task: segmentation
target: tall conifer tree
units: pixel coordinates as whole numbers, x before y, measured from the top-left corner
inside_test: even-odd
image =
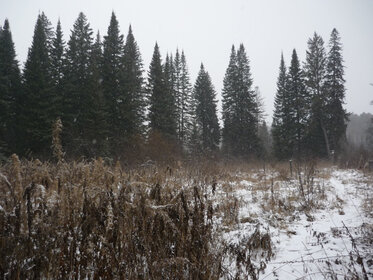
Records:
[[[58,19],[55,35],[52,39],[52,46],[50,58],[51,62],[51,75],[53,91],[52,94],[52,102],[56,105],[54,106],[57,110],[56,109],[54,113],[54,118],[62,117],[63,110],[62,106],[63,86],[63,76],[64,68],[63,70],[65,59],[65,42],[63,39],[63,35],[61,27],[61,23]]]
[[[68,152],[76,152],[85,151],[82,153],[88,153],[88,148],[89,144],[85,136],[90,134],[85,126],[90,116],[90,111],[92,107],[90,95],[91,85],[90,65],[93,41],[93,32],[84,14],[80,13],[73,26],[66,54],[66,64],[64,76],[64,117],[63,121],[64,125],[65,140]]]
[[[326,126],[327,118],[327,113],[325,110],[327,102],[327,97],[325,89],[326,65],[326,56],[323,39],[315,32],[313,37],[308,40],[308,49],[306,53],[306,61],[304,66],[305,80],[306,86],[311,99],[309,123],[308,128],[307,144],[309,152],[314,155],[321,156],[329,155],[330,151],[327,128]]]
[[[50,55],[51,51],[51,42],[53,34],[51,28],[51,24],[43,12],[38,17],[35,27],[32,45],[29,50],[23,76],[24,82],[25,93],[22,104],[22,120],[28,140],[24,148],[29,150],[34,153],[39,154],[46,154],[49,150],[51,139],[51,128],[54,120],[53,115],[55,110],[53,100],[52,102],[53,90]]]
[[[180,79],[180,88],[178,100],[179,100],[178,107],[178,135],[180,139],[184,145],[188,144],[189,139],[191,130],[193,105],[192,102],[192,87],[190,81],[189,73],[185,55],[183,50],[181,56],[180,62],[181,66]]]
[[[256,94],[252,87],[253,83],[249,63],[244,46],[241,44],[236,54],[234,47],[232,49],[229,66],[228,66],[224,80],[223,97],[223,118],[224,122],[223,137],[223,149],[229,154],[246,158],[259,155],[262,151],[262,147],[258,136],[259,118],[258,120],[260,106],[257,102]]]
[[[261,144],[258,135],[260,108],[256,94],[252,87],[253,85],[249,63],[244,46],[241,44],[237,52],[238,79],[239,83],[238,90],[239,88],[237,99],[238,111],[237,115],[239,119],[237,132],[241,131],[239,134],[239,141],[238,145],[239,149],[239,154],[242,152],[245,156],[259,155],[261,152]]]
[[[223,148],[225,152],[229,155],[233,153],[233,148],[235,137],[234,124],[237,120],[235,112],[235,106],[237,87],[238,72],[237,65],[237,54],[234,45],[232,45],[229,63],[228,67],[226,71],[223,83],[223,89],[222,93],[223,101],[222,106],[223,128],[222,135],[223,133]]]
[[[137,135],[142,135],[144,131],[145,107],[146,103],[144,91],[143,66],[139,48],[133,34],[131,26],[130,25],[124,48],[123,59],[122,63],[123,67],[122,88],[125,99],[124,101],[123,116],[125,128],[125,132],[129,137]]]
[[[206,72],[202,63],[197,77],[196,82],[194,86],[195,109],[196,129],[197,150],[204,152],[209,152],[214,151],[218,149],[220,137],[219,126],[217,115],[216,104],[216,94],[209,75],[207,71]]]
[[[345,141],[348,115],[345,109],[343,108],[345,96],[345,89],[344,85],[345,81],[344,76],[344,70],[342,52],[342,46],[340,39],[339,32],[334,28],[331,34],[329,44],[329,50],[327,59],[325,85],[325,89],[327,96],[327,105],[326,112],[328,112],[328,116],[326,125],[330,142],[330,149],[340,152],[342,141]]]
[[[164,136],[172,138],[176,136],[176,122],[174,117],[175,115],[175,102],[173,96],[167,88],[165,80],[165,75],[161,60],[158,44],[156,42],[154,49],[153,55],[148,74],[148,80],[147,89],[149,96],[149,119],[151,132],[159,132]]]
[[[300,63],[295,48],[292,54],[291,64],[289,68],[287,82],[288,80],[287,88],[288,94],[285,102],[287,107],[285,114],[285,121],[286,125],[285,132],[288,136],[288,157],[294,156],[298,158],[304,154],[305,132],[308,119],[309,105],[309,98],[304,85],[303,73],[300,67]]]
[[[123,37],[120,33],[119,26],[116,16],[113,11],[111,18],[107,33],[107,34],[104,38],[103,46],[104,50],[103,54],[104,58],[103,69],[103,87],[106,98],[108,102],[108,109],[109,121],[112,127],[109,138],[114,149],[119,148],[123,141],[126,133],[125,132],[126,127],[124,116],[127,112],[125,112],[125,106],[126,98],[123,93],[122,83],[123,81],[123,50],[124,44]]]
[[[86,122],[85,123],[85,129],[88,133],[85,135],[86,141],[91,144],[87,147],[89,156],[105,156],[109,155],[109,144],[107,140],[109,125],[107,122],[107,112],[108,112],[106,100],[103,92],[102,81],[102,71],[103,59],[102,44],[100,34],[98,32],[92,48],[89,65],[89,72],[90,74],[88,88],[90,93],[86,96],[90,99],[86,102],[92,105],[88,113]]]
[[[275,98],[274,110],[272,126],[273,146],[273,150],[274,154],[277,159],[284,159],[290,157],[289,146],[289,135],[287,132],[287,128],[289,125],[288,121],[289,119],[289,104],[288,91],[287,86],[288,86],[286,66],[284,61],[283,54],[281,54],[281,60],[279,70],[279,74],[277,82],[277,90]]]
[[[181,77],[182,73],[181,56],[178,47],[176,50],[175,57],[172,64],[172,77],[174,78],[173,89],[173,94],[176,108],[175,108],[177,131],[177,135],[179,140],[181,140],[181,132],[182,128],[180,114],[181,116],[182,101],[181,97],[182,93]]]
[[[20,100],[21,86],[20,72],[16,55],[13,41],[8,20],[6,18],[3,28],[0,27],[0,140],[0,154],[8,149],[8,152],[16,152],[16,142],[18,142],[16,135],[18,124],[19,110],[18,105]]]

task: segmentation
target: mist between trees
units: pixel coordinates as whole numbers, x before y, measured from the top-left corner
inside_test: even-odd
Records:
[[[159,45],[155,43],[154,52],[148,71],[144,70],[140,52],[130,25],[126,38],[121,34],[116,16],[113,11],[106,35],[94,34],[85,15],[80,13],[74,24],[69,39],[65,41],[59,20],[55,29],[44,13],[38,15],[26,63],[21,72],[16,56],[9,23],[6,19],[0,31],[0,155],[3,159],[13,153],[26,157],[36,157],[48,159],[52,156],[53,127],[59,131],[61,152],[65,158],[91,157],[103,157],[109,159],[119,159],[129,162],[141,162],[148,159],[163,160],[204,157],[249,159],[274,157],[281,160],[308,157],[339,157],[346,148],[346,130],[348,115],[344,107],[345,91],[344,70],[340,35],[336,29],[332,30],[329,42],[325,48],[323,39],[316,32],[309,40],[305,63],[300,62],[295,48],[288,68],[282,55],[280,64],[272,127],[268,128],[263,116],[263,104],[258,87],[254,88],[248,56],[243,44],[232,47],[222,91],[222,128],[218,125],[216,92],[207,70],[202,63],[193,87],[189,76],[186,56],[183,50],[178,49],[162,58]]]

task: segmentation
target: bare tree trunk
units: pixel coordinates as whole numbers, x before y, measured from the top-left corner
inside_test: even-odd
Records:
[[[330,156],[330,147],[328,138],[326,129],[324,125],[322,120],[320,120],[320,123],[323,133],[326,146],[327,153],[328,159]]]

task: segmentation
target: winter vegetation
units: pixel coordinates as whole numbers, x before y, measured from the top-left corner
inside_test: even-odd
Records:
[[[3,279],[30,279],[34,278],[57,279],[285,279],[370,279],[373,275],[373,218],[372,175],[350,169],[340,169],[321,162],[305,162],[294,165],[292,169],[281,163],[263,166],[257,163],[219,163],[207,161],[192,164],[160,165],[148,163],[131,169],[120,164],[108,165],[101,159],[68,163],[62,160],[55,163],[34,161],[21,161],[14,154],[8,163],[0,167],[0,225],[1,233],[0,272]]]
[[[373,160],[373,120],[370,114],[358,117],[346,112],[343,48],[339,32],[333,28],[328,44],[315,32],[307,42],[306,59],[302,62],[294,48],[289,65],[281,53],[272,124],[267,127],[260,90],[254,84],[249,57],[243,44],[232,46],[221,91],[221,109],[218,105],[218,95],[208,71],[202,62],[194,84],[190,78],[186,55],[182,49],[162,56],[160,46],[155,42],[153,56],[146,72],[131,25],[125,38],[113,11],[105,36],[94,33],[86,16],[81,12],[73,25],[69,39],[65,39],[59,20],[55,29],[42,11],[37,17],[32,42],[23,68],[19,67],[8,19],[0,28],[0,277],[6,279],[282,279],[368,279],[373,276]]]

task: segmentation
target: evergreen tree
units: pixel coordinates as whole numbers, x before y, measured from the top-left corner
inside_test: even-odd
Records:
[[[188,146],[190,139],[192,127],[193,100],[192,95],[192,87],[190,81],[188,69],[185,55],[183,50],[180,55],[178,48],[176,51],[175,57],[170,65],[171,77],[172,77],[173,91],[176,107],[177,133],[179,141],[186,147]]]
[[[258,133],[260,110],[256,93],[252,89],[253,83],[249,63],[244,46],[241,44],[237,52],[238,81],[239,81],[237,101],[238,109],[238,114],[237,114],[239,122],[237,127],[238,129],[239,140],[238,144],[239,150],[239,155],[241,152],[245,155],[259,155],[261,152],[261,144],[258,137]]]
[[[197,150],[201,151],[206,152],[214,151],[218,149],[220,137],[219,126],[217,115],[216,106],[216,94],[209,75],[205,70],[203,64],[202,64],[199,72],[197,78],[194,88],[194,95],[196,103],[195,109],[196,125],[195,129],[197,144],[198,145]]]
[[[167,94],[172,95],[174,98],[174,92],[173,73],[173,62],[171,58],[168,54],[166,54],[165,63],[164,61],[163,67],[164,77],[165,89],[167,92]],[[174,117],[176,120],[176,106],[174,112],[175,113]]]
[[[91,81],[90,66],[93,41],[93,33],[85,15],[81,12],[74,24],[68,44],[68,48],[66,54],[66,64],[64,76],[64,119],[62,120],[64,125],[65,140],[68,152],[88,153],[89,144],[85,136],[89,134],[85,126],[90,116],[90,110],[92,110],[91,97],[90,99]]]
[[[304,66],[305,80],[306,86],[311,99],[310,114],[308,129],[308,136],[307,136],[309,152],[314,155],[321,156],[330,155],[330,150],[326,124],[327,122],[327,113],[325,109],[327,102],[327,97],[325,89],[326,63],[326,56],[323,39],[315,32],[313,38],[310,38],[308,42],[308,49],[306,55],[306,61]]]
[[[178,91],[178,99],[179,103],[177,105],[178,130],[179,139],[184,145],[188,144],[188,140],[190,135],[191,127],[191,116],[193,108],[192,107],[192,89],[189,76],[187,64],[184,52],[183,50],[181,54],[180,65],[180,83],[179,81],[180,87],[180,91]]]
[[[64,61],[65,59],[65,43],[63,39],[63,34],[62,32],[60,20],[58,20],[55,35],[52,39],[52,47],[50,56],[51,70],[51,74],[52,84],[53,88],[52,101],[57,109],[54,113],[54,119],[62,116],[63,110],[62,106],[63,84]]]
[[[285,113],[285,124],[286,124],[284,132],[288,134],[287,140],[288,150],[288,157],[294,156],[299,157],[304,154],[303,147],[304,147],[305,131],[307,122],[309,102],[309,97],[308,97],[305,89],[303,75],[295,48],[292,54],[291,64],[289,68],[287,82],[287,89],[288,93],[285,99],[286,108]]]
[[[87,133],[85,136],[87,143],[91,144],[87,146],[88,150],[88,154],[96,157],[99,156],[107,156],[109,152],[109,148],[107,138],[109,128],[107,121],[107,111],[108,111],[105,97],[103,92],[102,83],[102,74],[103,56],[101,38],[98,31],[96,38],[96,40],[92,47],[89,65],[89,75],[90,73],[88,88],[89,93],[87,96],[88,100],[87,103],[92,104],[90,109],[84,126]]]
[[[272,126],[273,148],[274,156],[278,159],[284,159],[290,157],[291,153],[289,150],[289,134],[287,133],[289,124],[288,121],[289,117],[289,102],[287,86],[288,85],[287,76],[286,66],[284,61],[283,54],[281,54],[281,60],[279,70],[279,75],[277,81],[277,89],[275,99],[273,119]]]
[[[19,110],[18,105],[20,95],[21,87],[20,72],[11,33],[9,23],[9,22],[6,18],[3,28],[0,27],[0,153],[5,153],[7,149],[10,152],[16,152],[16,142],[18,141],[16,136],[17,132]]]
[[[176,134],[176,122],[174,117],[175,113],[175,102],[172,94],[167,88],[166,79],[161,60],[158,44],[156,43],[154,50],[153,55],[148,74],[148,80],[147,89],[149,96],[149,119],[151,132],[158,132],[167,137],[173,138]]]
[[[52,98],[53,93],[52,91],[51,62],[50,58],[51,48],[51,42],[53,33],[51,30],[51,24],[43,12],[38,17],[35,27],[32,45],[29,50],[23,76],[25,92],[24,98],[22,98],[22,117],[23,129],[29,142],[25,143],[24,149],[28,149],[32,152],[38,154],[45,154],[49,151],[49,147],[51,142],[51,128],[54,121],[53,116],[55,110]]]
[[[223,118],[224,122],[223,137],[223,146],[226,152],[235,156],[241,156],[246,158],[260,154],[262,149],[260,141],[258,137],[258,126],[259,106],[255,92],[252,88],[252,81],[249,63],[244,46],[241,44],[236,54],[233,46],[232,49],[229,66],[228,66],[224,80],[223,97]]]
[[[347,112],[343,107],[345,95],[344,78],[344,70],[342,54],[342,47],[339,34],[337,30],[333,28],[329,43],[329,51],[327,59],[325,83],[325,89],[327,96],[327,105],[325,110],[328,114],[326,125],[326,127],[330,141],[330,149],[334,150],[338,152],[341,148],[341,141],[345,141],[348,116]]]
[[[134,38],[131,26],[130,25],[124,48],[123,61],[123,76],[122,81],[123,83],[122,88],[125,99],[122,105],[124,106],[122,110],[123,117],[125,128],[124,128],[126,135],[131,136],[142,135],[144,131],[144,124],[145,114],[144,116],[146,102],[144,93],[143,66],[140,52],[137,43]]]
[[[182,67],[181,62],[181,57],[178,49],[176,49],[175,57],[172,63],[172,67],[173,89],[173,94],[176,108],[175,108],[177,131],[177,135],[179,140],[181,141],[181,130],[182,132],[181,117],[180,119],[181,114],[182,102],[181,97],[182,93],[181,78]]]
[[[222,94],[223,100],[222,105],[223,129],[222,133],[223,139],[223,147],[224,151],[228,154],[232,154],[235,138],[234,131],[233,127],[235,122],[237,121],[235,113],[235,107],[238,78],[237,59],[237,55],[234,44],[231,49],[230,61],[224,77]]]
[[[123,93],[122,85],[123,79],[123,35],[120,35],[119,24],[113,11],[111,17],[110,24],[108,28],[107,34],[104,38],[103,46],[104,50],[103,57],[104,55],[103,72],[103,87],[106,98],[108,102],[108,108],[109,122],[112,127],[109,137],[114,149],[119,148],[123,140],[126,133],[125,128],[126,130],[125,116],[126,98]]]

